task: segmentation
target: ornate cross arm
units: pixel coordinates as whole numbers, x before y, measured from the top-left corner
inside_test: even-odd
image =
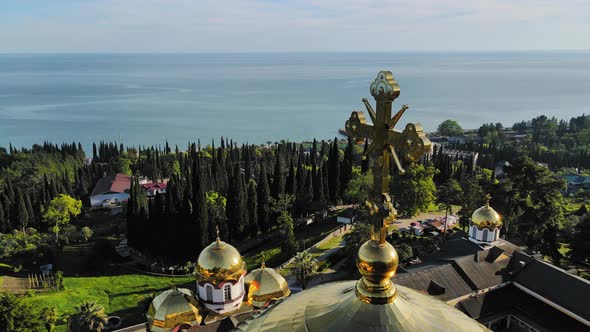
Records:
[[[404,113],[409,107],[408,105],[403,105],[401,110],[389,121],[388,127],[392,129],[393,128],[394,128],[397,123],[403,115]]]
[[[352,140],[360,144],[366,138],[373,140],[374,136],[373,126],[367,124],[366,119],[362,111],[354,111],[345,125],[345,129],[348,134]]]
[[[404,159],[413,162],[419,160],[421,156],[430,151],[431,147],[431,143],[430,141],[424,132],[423,127],[417,123],[408,123],[403,132],[391,131],[388,134],[388,143],[399,148],[397,149]]]

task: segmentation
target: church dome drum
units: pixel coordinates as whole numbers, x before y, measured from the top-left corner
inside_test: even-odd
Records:
[[[486,197],[487,201],[485,205],[475,211],[472,216],[469,228],[469,237],[473,240],[484,242],[495,242],[499,237],[502,224],[502,217],[490,206],[489,202],[491,197],[488,194]]]
[[[245,295],[244,278],[246,274],[246,265],[237,249],[231,245],[220,240],[218,232],[217,239],[203,250],[199,255],[196,265],[196,270],[197,292],[199,300],[209,309],[218,314],[223,314],[235,311],[239,309]]]

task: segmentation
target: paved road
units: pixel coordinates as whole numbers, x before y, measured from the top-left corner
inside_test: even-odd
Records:
[[[311,251],[318,246],[330,240],[335,237],[340,237],[349,232],[352,226],[349,225],[345,225],[331,233],[321,240],[306,250],[307,251]],[[344,241],[341,241],[339,246],[328,250],[324,252],[319,256],[315,258],[318,262],[326,259],[331,255],[344,247]],[[297,282],[296,278],[292,276],[288,276],[286,279],[290,288],[298,289]],[[293,259],[293,258],[283,264],[280,266],[284,266],[290,263]]]

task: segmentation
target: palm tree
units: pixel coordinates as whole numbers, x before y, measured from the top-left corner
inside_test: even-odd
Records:
[[[305,251],[297,253],[292,264],[292,270],[296,278],[301,285],[304,290],[308,279],[317,273],[317,261],[309,252]]]
[[[107,322],[107,317],[102,306],[101,306],[94,301],[85,301],[77,307],[75,307],[75,313],[69,319],[68,327],[70,332],[101,332]]]
[[[41,318],[44,323],[44,325],[48,332],[50,332],[54,329],[55,325],[56,322],[58,318],[57,315],[57,309],[54,307],[44,307],[41,312]]]

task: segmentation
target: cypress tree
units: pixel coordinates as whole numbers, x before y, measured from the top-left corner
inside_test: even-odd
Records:
[[[29,220],[29,216],[24,198],[22,192],[19,191],[18,195],[17,208],[17,225],[14,225],[19,227],[24,231],[28,225]]]
[[[252,177],[252,169],[251,160],[250,149],[247,145],[243,148],[244,154],[243,153],[244,159],[244,166],[245,174],[244,172],[245,178],[245,182],[248,183]]]
[[[298,162],[295,185],[297,195],[299,195],[299,192],[304,188],[306,179],[306,173],[305,168],[303,164],[303,158],[301,155],[298,161]]]
[[[6,181],[6,190],[5,192],[10,202],[15,202],[16,194],[11,180],[9,177]]]
[[[259,227],[262,231],[266,231],[270,229],[270,190],[268,182],[268,179],[264,162],[261,162],[260,165],[259,175],[257,184],[258,214],[258,221]]]
[[[230,235],[234,237],[232,240],[236,241],[240,239],[241,235],[247,227],[247,215],[244,189],[240,166],[239,163],[235,163],[234,174],[230,182],[229,194],[227,198],[227,212]]]
[[[208,226],[209,220],[206,194],[205,185],[203,177],[203,171],[199,164],[200,163],[195,162],[194,173],[195,171],[195,185],[193,190],[195,191],[193,209],[194,207],[195,220],[198,224],[200,229],[200,237],[199,242],[201,247],[203,248],[208,245],[209,239],[209,228]]]
[[[286,183],[286,193],[293,195],[295,195],[297,191],[296,186],[296,180],[295,169],[292,160],[289,169],[289,171]]]
[[[28,218],[28,225],[33,225],[35,222],[35,212],[33,208],[29,194],[26,193],[22,196],[24,196],[25,207],[26,207]]]
[[[314,138],[312,145],[311,154],[310,152],[312,170],[316,171],[315,170],[317,166],[317,152],[318,154],[317,147],[317,140]]]
[[[1,199],[0,201],[0,233],[6,234],[8,231],[8,224],[5,216],[3,203]]]
[[[326,162],[321,169],[322,174],[321,178],[322,180],[323,196],[323,200],[321,201],[323,204],[322,208],[323,207],[328,203],[328,200],[331,194],[329,190],[329,187],[327,179],[328,179],[328,166]]]
[[[272,190],[272,197],[278,199],[285,191],[285,184],[283,171],[283,167],[281,155],[279,151],[281,150],[279,146],[275,161],[275,166],[273,175]]]
[[[305,184],[301,187],[302,189],[297,197],[300,198],[301,206],[301,211],[309,212],[312,206],[314,201],[313,182],[313,177],[311,171],[307,171],[307,175],[305,177]]]
[[[250,180],[248,186],[247,203],[248,209],[247,207],[249,226],[249,233],[251,237],[256,237],[258,233],[259,229],[258,222],[258,209],[257,186],[255,180]]]
[[[97,147],[95,142],[93,142],[93,162],[98,162],[98,160]]]
[[[329,153],[327,162],[328,168],[328,174],[327,172],[328,180],[328,185],[330,196],[329,198],[334,205],[336,203],[339,196],[340,190],[340,169],[339,152],[337,139],[335,139]]]
[[[353,167],[353,155],[354,153],[352,139],[349,137],[347,146],[344,153],[344,158],[341,164],[340,175],[340,193],[339,193],[341,197],[348,184],[352,177]]]

